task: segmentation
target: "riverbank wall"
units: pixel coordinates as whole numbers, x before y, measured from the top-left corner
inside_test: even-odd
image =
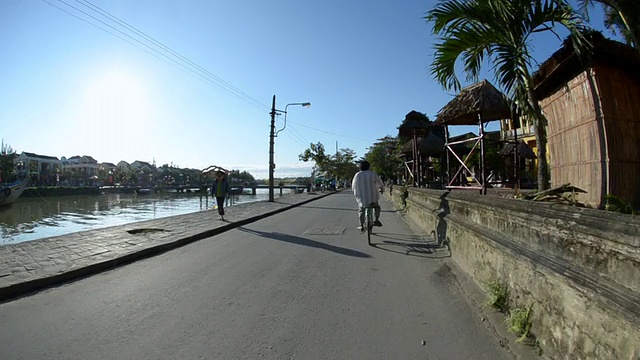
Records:
[[[526,341],[537,347],[548,357],[556,359],[638,359],[640,355],[640,253],[640,221],[638,217],[592,209],[506,198],[493,195],[482,196],[476,191],[449,191],[408,188],[405,208],[399,189],[387,196],[398,208],[403,208],[408,219],[421,230],[437,239],[439,243],[450,247],[453,260],[489,295],[498,283],[509,289],[505,295],[510,310],[505,313],[506,320],[514,318],[515,314],[528,314],[521,326]]]

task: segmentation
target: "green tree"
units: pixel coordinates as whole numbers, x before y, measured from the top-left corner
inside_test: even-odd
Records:
[[[614,33],[619,32],[625,39],[627,43],[633,46],[637,49],[640,49],[640,5],[637,0],[579,0],[581,10],[588,18],[588,9],[596,3],[601,5],[605,14],[605,26]]]
[[[98,169],[97,173],[98,179],[106,183],[108,179],[108,175],[109,169],[104,167],[105,166],[100,166]]]
[[[384,175],[385,179],[395,179],[398,169],[402,164],[398,156],[399,142],[398,138],[388,135],[381,139],[380,139],[370,147],[365,155],[365,159],[371,164],[371,169],[380,175]]]
[[[303,153],[299,155],[299,160],[304,162],[313,161],[320,172],[330,171],[331,160],[330,156],[325,153],[325,149],[322,143],[319,142],[316,144],[311,143],[309,148],[305,149]]]
[[[330,157],[331,169],[331,174],[338,180],[349,180],[358,172],[358,167],[355,162],[356,158],[356,154],[352,149],[344,148],[339,150],[336,154]]]
[[[351,179],[358,170],[355,160],[356,158],[356,154],[353,150],[346,148],[341,149],[334,155],[330,155],[325,152],[324,144],[320,143],[315,144],[311,143],[309,148],[299,155],[299,160],[305,162],[310,161],[314,161],[315,165],[315,171],[322,173],[327,173],[338,180],[346,180]]]
[[[531,70],[532,58],[529,40],[535,33],[545,31],[554,31],[553,25],[559,24],[568,30],[576,52],[580,55],[589,44],[584,35],[585,27],[577,13],[563,0],[447,0],[440,3],[426,14],[425,19],[433,24],[433,33],[438,35],[440,42],[436,44],[434,58],[430,68],[432,74],[445,89],[458,91],[461,87],[455,71],[457,60],[461,58],[468,81],[477,81],[481,67],[486,59],[490,62],[495,73],[495,77],[513,100],[521,114],[531,118],[535,126],[535,132],[538,151],[538,189],[543,190],[549,188],[549,177],[546,150],[547,144],[546,121],[534,92]]]
[[[18,156],[15,151],[11,147],[10,145],[4,143],[4,140],[2,140],[0,150],[0,182],[10,182],[10,178],[14,175],[15,169],[15,165],[14,161]]]
[[[244,183],[248,183],[251,184],[255,183],[255,178],[249,173],[247,171],[231,170],[229,173],[229,181],[234,184]]]

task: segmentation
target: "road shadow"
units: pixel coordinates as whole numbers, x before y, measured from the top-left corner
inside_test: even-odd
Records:
[[[285,234],[274,232],[265,232],[249,229],[245,227],[239,227],[238,230],[251,234],[271,239],[309,247],[318,248],[337,253],[342,255],[361,258],[370,258],[371,256],[361,252],[350,249],[335,246],[321,242],[301,237]]]
[[[424,236],[412,234],[399,234],[377,233],[373,233],[371,246],[384,251],[410,256],[435,259],[451,257],[451,251],[448,244],[439,244],[434,237],[429,240],[424,240],[430,236]],[[433,231],[431,235],[436,234]]]
[[[357,214],[357,205],[352,208],[342,208],[328,207],[318,206],[302,205],[298,207],[300,208],[317,209],[326,210],[343,211],[352,212],[356,212]],[[382,213],[395,213],[401,211],[399,210],[381,210]]]
[[[305,205],[301,205],[297,208],[319,209],[324,210],[343,211],[346,211],[350,212],[357,211],[357,210],[354,206],[354,209],[348,208],[339,208],[331,207],[315,206]]]

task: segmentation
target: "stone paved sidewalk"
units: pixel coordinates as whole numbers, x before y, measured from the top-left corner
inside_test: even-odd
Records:
[[[225,222],[218,220],[217,211],[211,209],[194,213],[80,232],[10,245],[0,246],[0,303],[36,291],[81,277],[107,270],[136,260],[154,255],[264,218],[331,194],[328,192],[295,194],[279,197],[273,202],[258,202],[235,205],[226,209]]]

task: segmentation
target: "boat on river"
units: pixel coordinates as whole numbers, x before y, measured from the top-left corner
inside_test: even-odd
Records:
[[[29,182],[29,178],[26,178],[4,187],[0,189],[0,206],[4,206],[9,205],[15,201],[22,193],[27,187]]]
[[[146,188],[142,188],[138,190],[134,190],[134,194],[137,195],[146,195],[150,194],[154,192],[152,189]]]

